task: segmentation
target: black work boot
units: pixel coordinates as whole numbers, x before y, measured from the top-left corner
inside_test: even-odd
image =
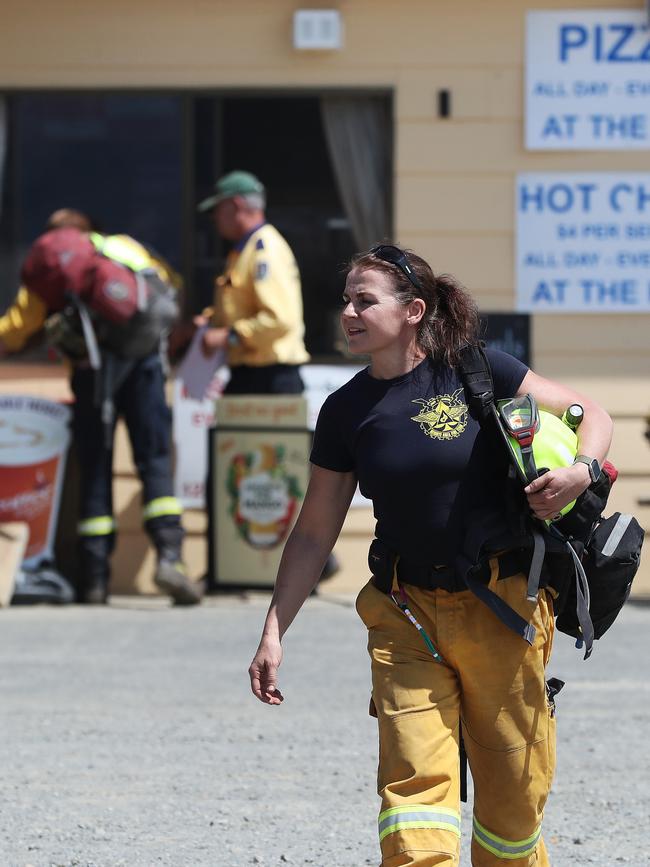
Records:
[[[76,586],[76,599],[78,603],[100,605],[108,603],[108,590],[110,578],[110,563],[108,546],[94,538],[92,539],[81,539],[79,546],[79,563]]]
[[[157,550],[158,561],[154,577],[154,582],[159,589],[172,598],[175,604],[182,605],[192,605],[200,603],[204,593],[204,586],[199,582],[194,582],[187,577],[181,554],[181,549],[184,532],[178,519],[166,516],[163,518],[153,519],[147,523],[147,530]]]
[[[203,595],[203,589],[200,582],[194,582],[186,576],[184,563],[179,559],[174,559],[173,555],[159,552],[158,564],[154,576],[154,582],[158,588],[171,597],[176,605],[191,605],[200,603]]]

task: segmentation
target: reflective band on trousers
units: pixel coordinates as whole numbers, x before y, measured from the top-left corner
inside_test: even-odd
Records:
[[[510,841],[499,837],[485,829],[474,816],[473,823],[473,836],[477,843],[501,860],[513,860],[526,857],[533,853],[541,836],[541,824],[530,837],[517,841]]]
[[[80,521],[77,526],[77,531],[80,536],[99,536],[108,535],[114,532],[116,528],[116,522],[112,516],[98,516]]]
[[[172,515],[182,515],[182,508],[180,502],[174,497],[161,497],[151,501],[144,506],[143,513],[143,519],[145,522],[153,518],[158,517]]]
[[[399,807],[390,808],[379,815],[379,837],[380,841],[389,834],[406,829],[437,829],[449,831],[460,837],[460,814],[451,809],[440,806],[436,807],[416,804],[409,804]]]

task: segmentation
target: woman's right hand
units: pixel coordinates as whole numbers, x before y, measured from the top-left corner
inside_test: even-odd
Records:
[[[282,661],[283,653],[280,640],[264,637],[261,642],[249,668],[249,674],[251,682],[251,688],[255,696],[264,703],[275,705],[280,704],[285,699],[277,686],[277,671]]]

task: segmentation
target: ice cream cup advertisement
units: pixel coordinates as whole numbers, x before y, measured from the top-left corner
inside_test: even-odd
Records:
[[[214,575],[216,583],[252,586],[273,586],[284,544],[300,510],[307,486],[311,432],[300,429],[258,430],[226,428],[216,428],[212,439],[214,475],[214,509],[216,529]]]
[[[24,562],[36,563],[52,556],[52,544],[56,526],[65,459],[69,438],[70,409],[60,404],[28,396],[7,395],[0,397],[0,522],[23,521],[29,525],[29,536]]]

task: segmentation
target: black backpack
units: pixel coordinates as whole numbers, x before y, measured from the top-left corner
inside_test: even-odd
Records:
[[[576,646],[585,645],[585,660],[591,655],[594,639],[599,639],[613,623],[629,595],[633,579],[638,569],[644,531],[633,516],[615,513],[609,518],[602,518],[613,479],[604,471],[598,480],[590,485],[565,517],[550,525],[535,519],[529,514],[523,491],[512,473],[507,485],[509,493],[509,513],[515,515],[515,521],[493,541],[488,538],[479,545],[470,546],[469,559],[474,561],[465,572],[466,583],[508,626],[531,642],[534,635],[530,626],[486,587],[472,578],[472,572],[507,543],[523,551],[529,571],[529,591],[548,585],[553,590],[557,629],[577,638]],[[478,421],[495,447],[502,449],[502,438],[496,428],[498,421],[491,370],[482,344],[467,345],[461,352],[459,368],[465,389],[470,414]]]
[[[589,614],[593,625],[594,639],[599,639],[613,623],[629,596],[633,580],[640,563],[640,554],[645,532],[632,515],[617,512],[607,518],[598,517],[583,552],[582,563],[587,579],[590,595]],[[577,602],[573,585],[570,585],[563,608],[559,611],[556,624],[559,630],[581,641],[582,632],[576,613]]]

